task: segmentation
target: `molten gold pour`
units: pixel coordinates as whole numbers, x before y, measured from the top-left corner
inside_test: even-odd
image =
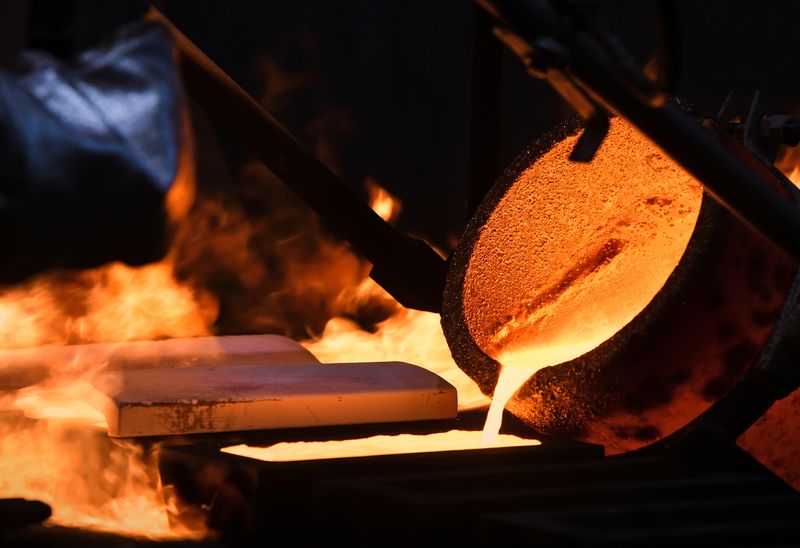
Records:
[[[569,137],[556,144],[519,175],[492,212],[475,243],[466,274],[463,293],[468,330],[483,351],[502,365],[486,430],[487,440],[497,433],[503,406],[537,370],[573,360],[609,339],[642,311],[660,290],[681,259],[696,225],[702,199],[702,187],[627,122],[613,118],[610,132],[593,161],[587,164],[568,161],[578,136]]]

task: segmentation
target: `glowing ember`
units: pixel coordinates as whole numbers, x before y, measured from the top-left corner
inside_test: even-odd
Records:
[[[466,450],[493,447],[512,447],[541,445],[540,440],[526,439],[511,435],[499,435],[490,445],[483,441],[481,432],[473,431],[452,430],[447,432],[422,435],[403,434],[391,436],[382,435],[366,438],[337,441],[309,442],[285,442],[266,447],[254,447],[246,445],[240,445],[225,447],[221,451],[232,454],[264,461],[280,462],[374,456],[379,455]]]

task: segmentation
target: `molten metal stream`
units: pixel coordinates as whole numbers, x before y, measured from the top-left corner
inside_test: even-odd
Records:
[[[593,348],[597,343],[590,341],[584,343],[571,345],[537,348],[533,347],[522,351],[508,351],[497,356],[498,363],[502,364],[499,377],[493,396],[483,431],[482,442],[486,445],[492,445],[497,442],[502,420],[503,409],[516,392],[531,376],[544,367],[561,363],[573,356],[578,356]]]

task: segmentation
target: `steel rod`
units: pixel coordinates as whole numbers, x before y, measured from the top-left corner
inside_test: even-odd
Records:
[[[766,181],[676,105],[669,104],[656,108],[650,107],[633,98],[628,88],[612,77],[611,70],[604,58],[598,55],[587,38],[581,35],[575,42],[579,53],[573,61],[572,70],[584,85],[595,93],[613,110],[627,119],[654,142],[668,155],[702,183],[705,190],[731,212],[786,253],[800,263],[800,215],[797,209]]]

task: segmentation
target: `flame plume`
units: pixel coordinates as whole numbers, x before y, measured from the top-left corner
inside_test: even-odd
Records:
[[[48,273],[0,292],[0,348],[129,341],[230,333],[273,332],[306,339],[305,345],[323,361],[403,360],[429,366],[459,388],[462,406],[486,405],[486,399],[452,361],[435,314],[405,310],[367,277],[369,265],[352,253],[349,247],[324,235],[315,216],[301,206],[258,165],[247,164],[242,179],[274,185],[272,208],[263,214],[246,214],[241,207],[218,196],[199,196],[175,234],[173,249],[162,262],[135,268],[118,263],[87,271]],[[208,535],[201,522],[181,514],[168,486],[161,486],[155,466],[156,450],[107,438],[103,416],[85,403],[88,388],[84,380],[105,365],[108,355],[81,353],[73,363],[49,363],[44,380],[32,373],[35,384],[18,389],[20,371],[0,362],[0,496],[38,499],[53,505],[51,523],[112,531],[151,538],[184,538]],[[366,184],[376,210],[388,219],[396,218],[400,203],[370,179]]]

